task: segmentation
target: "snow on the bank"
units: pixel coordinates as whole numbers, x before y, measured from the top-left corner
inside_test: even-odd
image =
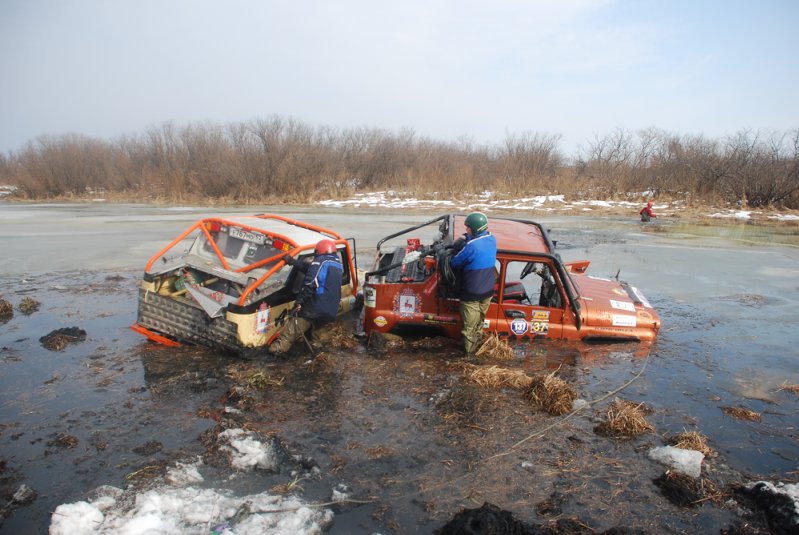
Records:
[[[565,203],[563,195],[538,196],[518,199],[498,200],[490,200],[494,192],[486,191],[477,196],[477,200],[473,202],[466,200],[461,201],[421,199],[411,196],[404,196],[403,192],[387,191],[354,194],[351,199],[343,200],[324,200],[317,203],[323,206],[336,207],[343,207],[347,206],[356,207],[365,206],[369,207],[396,208],[452,207],[460,209],[512,209],[525,210],[541,208],[548,203]]]
[[[709,217],[716,218],[732,218],[746,220],[751,219],[751,211],[739,210],[729,210],[729,211],[710,214]]]
[[[332,521],[334,515],[331,510],[314,507],[293,496],[287,497],[265,493],[237,496],[224,489],[198,488],[194,486],[205,481],[200,471],[204,464],[199,460],[195,463],[178,463],[168,469],[163,481],[144,491],[124,490],[109,486],[101,486],[90,493],[91,498],[73,503],[59,505],[52,514],[49,534],[55,535],[108,534],[132,535],[145,533],[160,534],[177,534],[214,533],[229,535],[284,534],[320,534]],[[272,445],[259,442],[254,435],[240,429],[230,429],[218,435],[219,439],[228,443],[221,448],[227,448],[232,466],[239,469],[272,468],[277,467],[277,458]],[[347,501],[346,487],[339,485],[332,494],[335,501]]]
[[[651,449],[648,454],[651,459],[670,467],[675,471],[695,478],[701,477],[701,466],[704,456],[701,452],[669,446],[664,446]]]
[[[17,188],[16,186],[10,185],[0,185],[0,197],[3,197],[9,195],[14,192]]]
[[[250,470],[254,468],[258,468],[268,470],[274,470],[277,466],[277,460],[274,449],[271,444],[265,444],[259,441],[251,434],[241,429],[228,429],[218,435],[220,439],[226,441],[228,444],[219,448],[229,455],[233,467],[244,470]]]
[[[779,215],[774,215],[768,216],[769,219],[773,219],[781,221],[799,221],[799,215],[789,214],[777,214]]]

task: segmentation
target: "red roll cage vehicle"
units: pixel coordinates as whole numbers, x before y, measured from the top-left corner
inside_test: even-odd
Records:
[[[355,307],[358,288],[357,264],[350,241],[333,231],[274,214],[217,216],[201,219],[151,258],[147,264],[140,286],[137,322],[130,328],[154,341],[165,345],[200,344],[227,350],[246,357],[255,357],[276,338],[293,305],[304,278],[300,270],[285,263],[282,257],[288,253],[302,260],[312,258],[316,243],[323,239],[333,240],[344,267],[339,314],[347,312]],[[173,256],[167,256],[180,244],[188,244],[188,249]]]
[[[498,283],[484,323],[484,329],[506,339],[533,339],[542,338],[593,341],[655,341],[661,324],[659,315],[638,289],[624,282],[585,275],[589,261],[563,262],[547,232],[540,224],[527,220],[491,217],[488,230],[496,237],[498,248],[496,266]],[[364,283],[363,329],[367,335],[374,331],[401,335],[422,332],[459,338],[461,329],[458,294],[458,278],[449,265],[455,239],[465,232],[465,214],[447,214],[388,236],[378,242],[376,260]],[[433,238],[425,245],[419,237],[427,230],[432,230]]]

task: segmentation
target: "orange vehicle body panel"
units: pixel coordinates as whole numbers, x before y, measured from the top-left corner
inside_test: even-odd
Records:
[[[584,274],[591,261],[562,262],[544,228],[534,222],[491,217],[489,230],[497,240],[497,283],[484,325],[484,332],[492,332],[503,338],[519,340],[544,338],[574,340],[629,341],[655,341],[660,327],[660,319],[656,311],[636,288],[615,280],[594,278]],[[460,338],[462,325],[457,297],[442,292],[442,259],[437,252],[451,244],[463,233],[465,216],[457,214],[434,219],[429,222],[447,226],[447,235],[427,247],[423,246],[414,231],[424,225],[410,229],[408,243],[404,254],[419,250],[421,258],[414,269],[413,262],[399,266],[386,261],[389,254],[381,252],[379,243],[374,271],[368,273],[364,288],[363,328],[365,332],[405,334],[421,330],[456,338]],[[526,295],[531,288],[531,272],[541,277],[540,293]],[[404,255],[401,247],[397,247],[392,260]],[[539,266],[535,272],[530,265]],[[390,238],[404,235],[399,232]]]

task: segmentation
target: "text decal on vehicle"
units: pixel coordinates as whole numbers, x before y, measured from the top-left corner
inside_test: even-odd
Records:
[[[526,320],[522,319],[514,319],[511,324],[510,328],[513,333],[518,336],[524,335],[528,329],[528,324]]]
[[[256,333],[263,333],[267,331],[269,327],[270,308],[263,302],[256,313]]]
[[[229,236],[246,241],[262,245],[265,243],[265,236],[261,234],[246,231],[236,227],[230,227],[229,232]]]
[[[629,327],[636,327],[637,322],[635,316],[621,315],[614,314],[612,317],[612,326]]]
[[[365,287],[364,292],[364,303],[367,308],[374,308],[376,305],[376,290],[372,287]]]

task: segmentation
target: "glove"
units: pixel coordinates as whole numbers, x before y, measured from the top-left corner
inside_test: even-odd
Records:
[[[296,302],[291,312],[291,315],[296,316],[298,315],[302,308],[302,305]]]
[[[453,247],[456,251],[460,251],[465,245],[467,240],[465,235],[464,235],[453,242]]]
[[[288,265],[292,266],[296,265],[297,261],[289,254],[285,254],[282,258],[284,262]]]

